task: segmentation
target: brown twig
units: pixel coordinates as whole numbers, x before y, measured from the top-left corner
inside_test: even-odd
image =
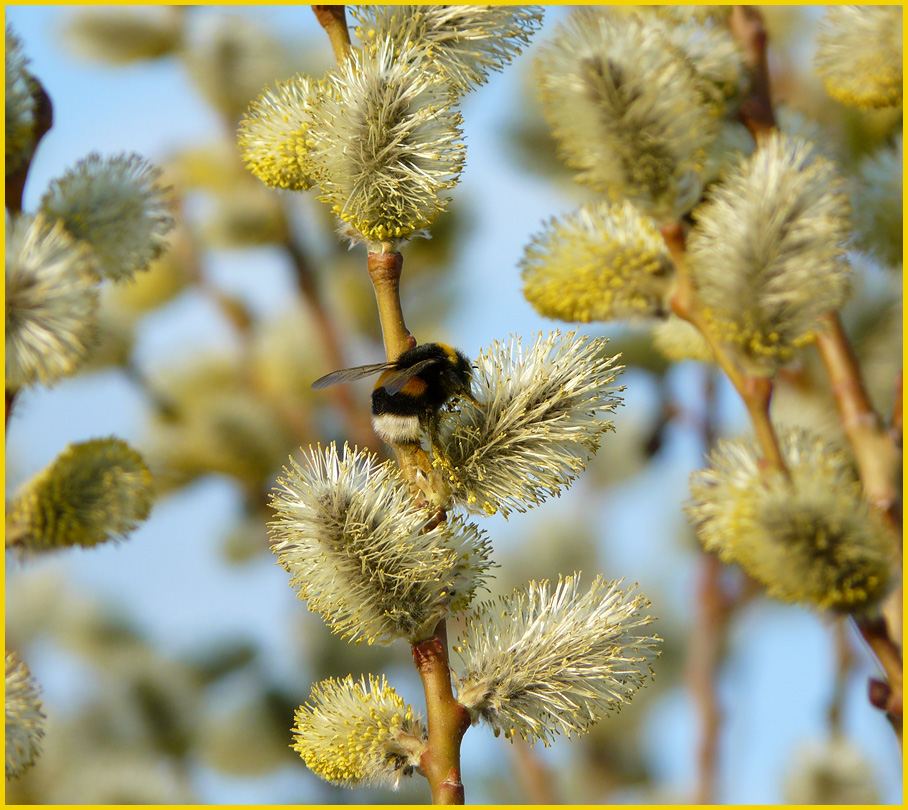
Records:
[[[694,804],[714,804],[719,763],[718,758],[722,714],[718,699],[718,676],[732,611],[735,605],[723,588],[722,579],[723,565],[715,555],[705,553],[701,556],[696,595],[696,617],[686,663],[688,684],[700,721],[697,755],[697,774],[693,800]],[[716,369],[710,368],[707,372],[704,394],[704,416],[701,427],[704,449],[708,452],[715,445],[717,420]]]
[[[35,103],[34,122],[30,151],[20,167],[6,176],[5,185],[5,204],[10,217],[20,213],[25,186],[33,157],[42,138],[53,125],[53,106],[50,98],[39,81],[31,76],[28,83]],[[19,392],[18,389],[5,388],[5,429],[8,429],[11,413]]]
[[[696,759],[697,763],[697,779],[692,804],[714,804],[718,767],[718,746],[722,714],[717,698],[718,687],[717,678],[730,612],[730,603],[722,588],[721,576],[724,566],[714,554],[702,554],[696,596],[697,616],[687,662],[689,687],[697,709],[700,725]]]
[[[30,76],[29,84],[32,96],[35,102],[34,126],[30,151],[23,163],[17,170],[6,176],[5,195],[5,205],[11,216],[21,212],[22,200],[29,170],[36,150],[42,138],[53,125],[53,106],[50,98],[39,81]]]
[[[903,664],[901,652],[891,638],[886,622],[884,617],[852,616],[859,631],[879,662],[887,677],[888,682],[884,684],[871,679],[871,703],[884,711],[896,734],[900,747],[902,743],[903,697]]]
[[[866,498],[878,509],[888,522],[892,530],[893,543],[897,557],[901,555],[901,532],[902,514],[898,478],[902,460],[901,448],[874,409],[865,389],[859,365],[837,313],[831,313],[824,317],[824,328],[817,336],[817,347],[826,370],[845,434],[853,451]],[[882,610],[888,620],[883,625],[890,637],[889,642],[896,648],[902,636],[902,589],[899,585],[885,601]],[[899,665],[899,682],[901,682],[901,665]],[[871,644],[874,653],[878,649]]]
[[[728,377],[741,397],[749,413],[757,439],[763,453],[766,466],[788,475],[788,470],[783,458],[777,436],[771,422],[769,409],[773,386],[770,378],[747,375],[743,372],[725,346],[717,337],[704,315],[698,301],[693,281],[687,269],[685,237],[682,224],[677,223],[662,227],[661,232],[676,269],[677,287],[670,303],[673,312],[697,328],[709,345],[718,364]]]
[[[901,452],[903,443],[903,405],[902,401],[903,397],[903,372],[900,370],[897,377],[892,416],[890,428],[890,434],[894,446]]]
[[[729,20],[729,28],[741,47],[751,77],[751,94],[739,109],[738,117],[757,141],[771,133],[776,128],[772,102],[766,49],[767,35],[762,15],[754,6],[744,5],[734,5]]]
[[[320,25],[325,29],[334,52],[336,61],[340,66],[347,57],[351,49],[350,37],[346,21],[344,5],[313,5],[312,9]]]
[[[521,777],[521,786],[525,796],[530,804],[537,805],[556,805],[561,803],[557,798],[550,774],[530,745],[521,738],[516,735],[506,744],[515,762],[515,769]]]
[[[6,394],[5,399],[5,426],[8,431],[11,415],[14,404],[19,392],[18,389],[14,389],[6,388],[5,391]]]
[[[368,252],[367,268],[374,288],[387,359],[394,360],[407,350],[417,344],[405,325],[400,298],[400,284],[403,262],[403,257],[399,252],[391,253]]]
[[[842,711],[847,691],[847,685],[848,677],[852,667],[854,658],[847,629],[846,619],[841,617],[836,619],[833,625],[833,637],[835,649],[835,678],[832,697],[831,697],[827,713],[831,736],[838,736],[842,730]]]
[[[460,767],[460,743],[470,724],[469,714],[464,706],[457,702],[452,690],[448,658],[446,623],[441,621],[431,638],[413,645],[412,650],[415,664],[422,680],[426,698],[428,734],[428,747],[421,759],[420,765],[430,784],[433,804],[464,805],[465,796]]]
[[[413,646],[413,655],[423,683],[427,707],[428,747],[420,766],[429,781],[434,804],[464,804],[464,791],[460,771],[460,742],[470,723],[469,713],[454,697],[451,685],[448,658],[446,623],[442,619],[432,637]],[[392,361],[417,343],[405,325],[400,296],[400,282],[403,260],[400,253],[368,252],[367,268],[374,288],[387,358]],[[434,491],[441,492],[439,478],[422,446],[416,444],[392,445],[405,478],[415,486],[421,472]]]
[[[400,298],[400,281],[404,257],[399,253],[368,252],[367,267],[375,293],[387,359],[394,360],[404,352],[416,345],[416,341],[405,325]],[[420,443],[394,444],[393,448],[404,476],[415,488],[415,495],[423,494],[440,506],[444,500],[445,486]],[[427,493],[420,482],[426,482],[431,491]],[[437,493],[437,499],[431,493]]]
[[[816,344],[827,373],[846,436],[853,450],[866,497],[889,519],[894,530],[901,524],[899,493],[896,483],[902,456],[872,405],[864,387],[858,362],[852,350],[837,313],[830,313],[824,317],[824,329],[817,334]]]

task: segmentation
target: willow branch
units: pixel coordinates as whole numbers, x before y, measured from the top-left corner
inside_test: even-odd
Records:
[[[718,770],[719,737],[722,720],[721,708],[718,699],[718,676],[730,618],[734,605],[722,588],[722,573],[724,566],[714,554],[701,554],[696,593],[696,617],[686,661],[688,686],[697,709],[700,722],[697,752],[697,773],[693,804],[714,804]],[[707,372],[704,388],[704,416],[701,427],[704,448],[707,452],[715,445],[717,420],[716,405],[716,369],[710,368]]]
[[[902,403],[903,393],[903,373],[901,369],[897,375],[896,388],[894,395],[893,412],[890,428],[890,434],[894,446],[901,452],[903,443],[903,420],[902,415],[903,407]]]
[[[888,719],[897,735],[900,747],[902,743],[903,697],[903,665],[901,652],[891,638],[885,619],[881,617],[853,616],[854,621],[863,638],[878,660],[888,679],[888,683],[884,684],[871,680],[871,701],[876,707],[885,711]]]
[[[413,657],[423,683],[427,706],[428,748],[422,758],[421,767],[429,781],[434,804],[464,804],[464,791],[460,771],[460,742],[470,724],[469,713],[454,697],[451,685],[448,657],[446,624],[442,619],[431,638],[413,646]],[[403,261],[401,253],[370,252],[367,258],[367,268],[374,288],[386,354],[389,362],[417,344],[405,324],[400,297],[400,283]],[[438,475],[419,442],[413,444],[393,445],[400,467],[406,479],[415,485],[421,480],[434,488],[438,486]]]
[[[515,735],[509,742],[507,747],[515,763],[515,770],[519,773],[521,787],[529,803],[535,805],[555,805],[563,803],[558,800],[551,775],[529,744],[521,738]]]
[[[738,117],[757,141],[771,133],[776,127],[771,96],[766,47],[768,37],[762,15],[754,6],[744,5],[734,5],[729,20],[730,31],[740,45],[746,63],[749,69],[751,81],[751,96],[740,106]]]
[[[817,347],[827,372],[844,431],[853,451],[867,499],[885,515],[894,529],[900,526],[899,490],[896,483],[902,455],[873,407],[865,390],[857,360],[851,348],[837,313],[830,313],[824,317],[824,329],[816,336]]]
[[[827,714],[831,736],[838,736],[842,730],[843,707],[846,699],[848,678],[853,664],[853,655],[847,630],[845,618],[838,618],[833,626],[835,653],[835,680]]]
[[[722,715],[718,700],[718,674],[731,606],[721,587],[722,563],[713,554],[704,554],[701,559],[696,596],[697,612],[696,622],[687,661],[689,686],[700,721],[699,737],[696,755],[697,767],[697,779],[693,804],[714,804],[718,767],[718,746]]]
[[[346,21],[344,5],[313,5],[312,9],[318,22],[326,31],[338,64],[342,64],[349,54],[351,47],[350,37]]]
[[[414,661],[422,681],[426,697],[428,736],[428,747],[421,759],[420,766],[431,786],[433,805],[464,805],[465,796],[460,767],[460,743],[470,724],[469,712],[454,698],[449,668],[446,623],[441,621],[431,638],[413,645],[412,649]]]
[[[400,284],[403,262],[401,253],[384,253],[368,252],[367,267],[374,289],[386,354],[389,361],[395,359],[417,344],[405,325],[400,296]]]
[[[39,81],[30,76],[29,87],[35,104],[34,117],[34,124],[30,152],[20,168],[6,176],[5,185],[5,205],[11,216],[21,212],[22,200],[26,181],[33,157],[42,138],[53,125],[53,106],[50,98]]]
[[[34,122],[30,151],[20,167],[15,171],[7,175],[5,181],[5,203],[8,213],[12,217],[21,212],[24,190],[33,157],[42,138],[53,125],[53,106],[50,98],[39,81],[32,76],[30,80],[30,91],[35,103]],[[5,388],[5,429],[8,429],[11,413],[19,392],[18,388]]]
[[[404,257],[398,252],[392,253],[368,252],[367,267],[374,288],[386,355],[389,361],[395,360],[404,352],[416,345],[416,341],[405,325],[400,296],[400,281]],[[433,496],[433,492],[443,493],[444,486],[421,444],[417,442],[410,444],[394,444],[393,448],[405,478],[431,501],[441,501]]]
[[[707,342],[718,364],[728,377],[739,394],[747,409],[767,466],[788,476],[788,470],[783,458],[777,436],[771,422],[769,410],[773,387],[771,379],[744,374],[723,343],[718,339],[703,313],[698,301],[692,278],[687,270],[685,240],[683,226],[679,223],[662,228],[662,235],[675,267],[677,275],[677,286],[671,301],[671,308],[674,313],[697,328]]]

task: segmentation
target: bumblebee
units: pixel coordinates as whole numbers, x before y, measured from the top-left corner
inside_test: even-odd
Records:
[[[433,441],[437,431],[440,410],[452,398],[462,397],[478,405],[471,391],[472,365],[464,354],[448,345],[439,343],[424,343],[406,351],[393,361],[339,370],[322,377],[312,384],[312,389],[320,389],[339,383],[348,382],[382,372],[372,392],[372,422],[377,434],[385,441],[391,444],[419,443],[421,429],[425,430]]]

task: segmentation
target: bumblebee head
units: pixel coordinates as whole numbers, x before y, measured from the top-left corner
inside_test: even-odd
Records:
[[[452,347],[445,344],[437,344],[444,352],[446,361],[441,372],[441,380],[446,393],[450,396],[465,396],[472,400],[471,385],[473,366],[465,355]]]
[[[435,343],[425,343],[417,346],[402,354],[396,361],[398,371],[408,379],[418,377],[426,388],[420,396],[430,409],[438,408],[454,397],[462,397],[474,402],[470,388],[473,368],[465,355],[447,344]]]

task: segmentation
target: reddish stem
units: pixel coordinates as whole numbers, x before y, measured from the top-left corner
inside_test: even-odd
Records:
[[[14,172],[6,176],[5,195],[5,205],[11,216],[21,212],[22,201],[26,182],[32,159],[41,140],[46,133],[53,125],[53,106],[50,98],[39,81],[32,77],[30,81],[30,87],[35,104],[35,116],[31,149],[22,166]]]
[[[693,804],[714,804],[718,765],[719,733],[721,727],[722,713],[717,699],[718,687],[717,677],[724,645],[731,605],[722,588],[721,577],[723,566],[716,556],[702,555],[697,590],[697,606],[698,614],[688,658],[688,680],[701,724],[697,755],[697,782]]]
[[[891,638],[886,621],[881,615],[874,618],[854,616],[854,621],[863,638],[873,652],[886,674],[888,680],[887,684],[872,680],[870,690],[871,703],[886,712],[887,718],[895,731],[901,747],[902,742],[903,696],[903,665],[901,652]]]
[[[313,5],[312,9],[320,25],[325,29],[334,52],[336,61],[340,65],[348,56],[351,47],[349,33],[346,21],[344,5]]]
[[[741,121],[748,129],[757,141],[771,133],[775,128],[775,122],[771,94],[766,45],[768,38],[762,15],[754,6],[744,5],[735,5],[732,10],[729,20],[730,30],[741,46],[745,61],[750,69],[751,83],[751,95],[741,106],[738,114]]]
[[[446,623],[441,621],[432,637],[412,646],[414,662],[421,677],[426,697],[428,734],[428,747],[421,759],[421,768],[429,781],[432,794],[433,804],[463,805],[465,797],[460,768],[460,743],[470,724],[469,714],[464,706],[457,702],[452,689],[448,657]]]

